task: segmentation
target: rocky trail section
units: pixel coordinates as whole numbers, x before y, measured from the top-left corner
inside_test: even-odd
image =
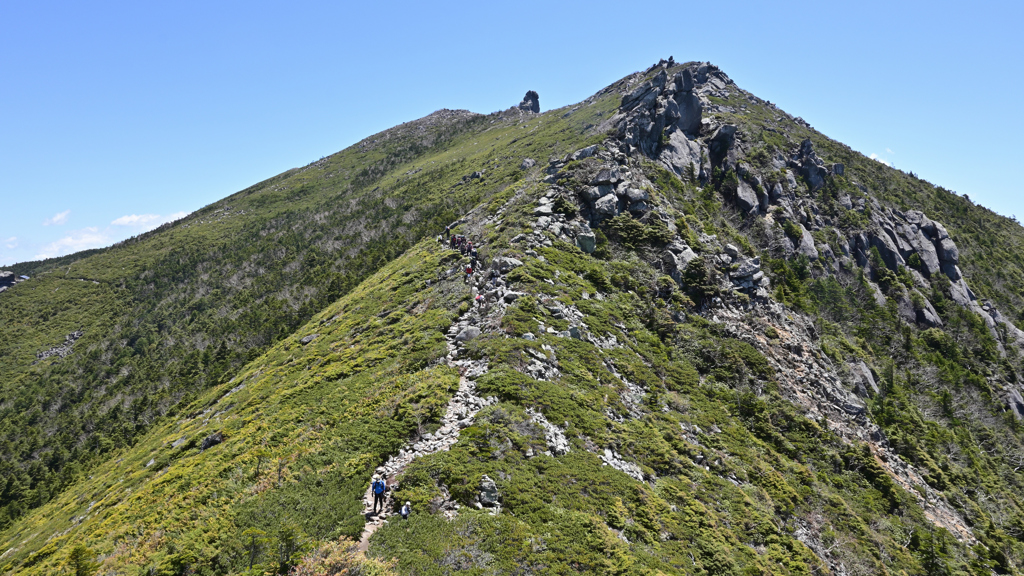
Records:
[[[458,441],[461,430],[472,425],[479,410],[498,402],[496,397],[483,398],[476,394],[475,379],[488,372],[487,359],[475,360],[467,357],[465,344],[485,331],[496,331],[507,304],[514,301],[516,293],[506,290],[504,276],[512,267],[502,258],[492,260],[492,268],[497,274],[490,280],[487,274],[477,274],[472,286],[474,293],[485,294],[483,301],[474,304],[452,324],[445,336],[448,352],[442,362],[458,370],[460,375],[458,391],[450,399],[439,427],[435,432],[425,434],[417,440],[409,443],[374,472],[387,480],[389,488],[385,498],[384,511],[373,515],[373,498],[372,487],[368,487],[363,499],[366,522],[359,544],[359,550],[367,551],[370,537],[401,504],[393,502],[393,490],[398,484],[398,478],[410,463],[417,458],[448,450]],[[449,517],[456,515],[460,505],[446,500],[440,508]],[[557,434],[545,427],[550,437]]]

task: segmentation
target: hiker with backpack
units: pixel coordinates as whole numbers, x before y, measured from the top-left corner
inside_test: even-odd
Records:
[[[408,520],[409,515],[411,512],[411,502],[406,501],[400,510],[400,513],[403,519],[404,520]]]
[[[378,514],[378,503],[380,506],[380,511],[383,512],[385,507],[385,496],[387,489],[387,481],[379,475],[374,475],[373,479],[372,488],[374,502],[373,503],[373,514]]]

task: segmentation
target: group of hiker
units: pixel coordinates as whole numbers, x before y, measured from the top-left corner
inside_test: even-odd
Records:
[[[373,515],[378,514],[378,504],[380,512],[384,512],[386,494],[388,490],[387,479],[376,473],[371,484],[371,489],[373,496]],[[399,512],[403,519],[408,519],[411,512],[411,502],[406,501]]]
[[[464,282],[468,283],[479,263],[477,250],[472,241],[462,234],[452,234],[453,225],[450,225],[445,228],[443,235],[439,235],[437,239],[438,243],[447,242],[449,249],[456,250],[460,252],[462,256],[470,256],[470,263],[464,268],[465,275]]]

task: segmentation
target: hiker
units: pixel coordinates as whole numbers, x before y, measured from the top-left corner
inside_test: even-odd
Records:
[[[464,282],[468,284],[470,280],[473,273],[473,269],[471,265],[467,265],[465,269],[465,274],[466,274]]]
[[[449,238],[451,234],[451,225],[447,225],[444,231],[445,238]]]
[[[373,479],[372,488],[373,496],[374,500],[373,505],[373,514],[377,514],[378,508],[378,503],[380,506],[380,511],[383,512],[385,505],[385,496],[387,489],[387,485],[386,480],[379,475],[374,475]]]
[[[491,283],[492,287],[496,287],[496,283],[497,279],[499,276],[497,269],[492,269],[490,275]]]
[[[400,513],[403,519],[403,520],[407,520],[411,511],[411,502],[406,501],[400,510]]]

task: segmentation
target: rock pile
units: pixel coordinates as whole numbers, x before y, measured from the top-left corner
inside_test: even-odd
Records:
[[[692,71],[689,67],[669,78],[667,69],[663,69],[651,80],[641,84],[623,97],[619,110],[622,117],[618,125],[618,134],[628,147],[631,154],[635,149],[650,157],[656,157],[663,139],[673,140],[676,147],[686,139],[696,138],[700,134],[703,104],[695,90],[695,75],[699,78],[707,78],[707,64],[701,64]]]
[[[63,343],[47,350],[36,353],[36,362],[54,356],[64,358],[71,353],[74,343],[84,335],[84,331],[80,330],[67,334]]]

